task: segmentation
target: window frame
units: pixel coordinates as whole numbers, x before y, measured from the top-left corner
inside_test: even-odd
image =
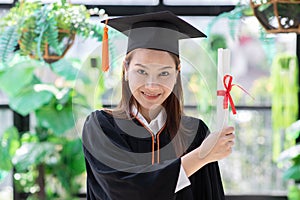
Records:
[[[176,5],[165,5],[163,0],[159,0],[159,4],[155,6],[129,6],[121,5],[123,6],[105,5],[98,4],[96,5],[85,5],[88,9],[97,7],[100,8],[105,9],[106,13],[109,13],[110,16],[122,16],[138,14],[157,11],[168,10],[179,16],[216,16],[224,12],[228,12],[234,9],[235,5],[218,5],[214,6],[202,5],[192,5],[188,6]],[[231,200],[257,200],[262,199],[267,200],[280,200],[287,199],[287,196],[261,195],[226,195],[226,199]],[[29,130],[29,116],[24,117],[14,112],[13,123],[20,131],[25,131]],[[270,110],[272,106],[236,106],[237,109],[258,110]],[[18,0],[14,0],[13,3],[0,3],[0,9],[8,9],[14,6],[17,1]],[[299,61],[300,55],[300,34],[298,34],[296,41],[296,53]],[[17,194],[14,187],[14,199],[20,199],[21,194]],[[0,104],[0,109],[6,109],[10,107],[6,104]],[[298,106],[300,103],[300,90],[298,93]],[[85,197],[85,194],[78,194],[78,197]],[[298,120],[300,117],[300,106],[299,107],[298,116]],[[102,105],[105,107],[111,107],[111,105]],[[295,141],[300,143],[300,137]],[[299,80],[299,87],[300,85],[300,78]]]

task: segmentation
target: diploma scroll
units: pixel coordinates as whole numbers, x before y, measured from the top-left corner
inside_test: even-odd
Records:
[[[220,134],[216,134],[218,133],[222,130],[224,126],[227,126],[228,122],[228,117],[229,113],[228,108],[224,107],[224,102],[225,94],[220,95],[216,94],[217,96],[217,131],[210,135],[210,137],[206,138],[203,142],[200,148],[201,148],[200,153],[199,155],[201,159],[207,156],[209,152],[210,152],[217,142]],[[224,85],[225,76],[229,74],[230,56],[230,51],[227,49],[218,49],[218,63],[217,84],[217,93],[220,91],[224,93],[226,89]]]
[[[218,51],[218,64],[217,83],[217,91],[221,91],[225,90],[223,80],[225,75],[230,74],[230,50],[228,49],[223,49],[219,48]],[[217,115],[216,119],[217,127],[217,131],[221,131],[224,127],[228,125],[229,109],[224,108],[224,96],[217,95]]]

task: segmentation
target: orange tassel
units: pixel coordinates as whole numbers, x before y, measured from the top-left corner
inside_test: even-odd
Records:
[[[109,67],[109,56],[108,39],[108,34],[107,21],[109,20],[106,20],[104,28],[102,44],[102,71],[104,71],[104,72],[108,71]]]

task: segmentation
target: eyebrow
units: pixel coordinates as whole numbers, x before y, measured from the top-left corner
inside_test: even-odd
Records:
[[[174,67],[169,66],[165,66],[161,68],[158,69],[160,70],[171,69]],[[134,65],[138,66],[149,69],[150,68],[142,64],[138,63]]]

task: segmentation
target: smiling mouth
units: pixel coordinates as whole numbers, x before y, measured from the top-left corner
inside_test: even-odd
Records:
[[[158,93],[160,94],[155,94],[147,93],[142,91],[141,93],[147,98],[150,99],[154,99],[160,96],[162,94]]]

